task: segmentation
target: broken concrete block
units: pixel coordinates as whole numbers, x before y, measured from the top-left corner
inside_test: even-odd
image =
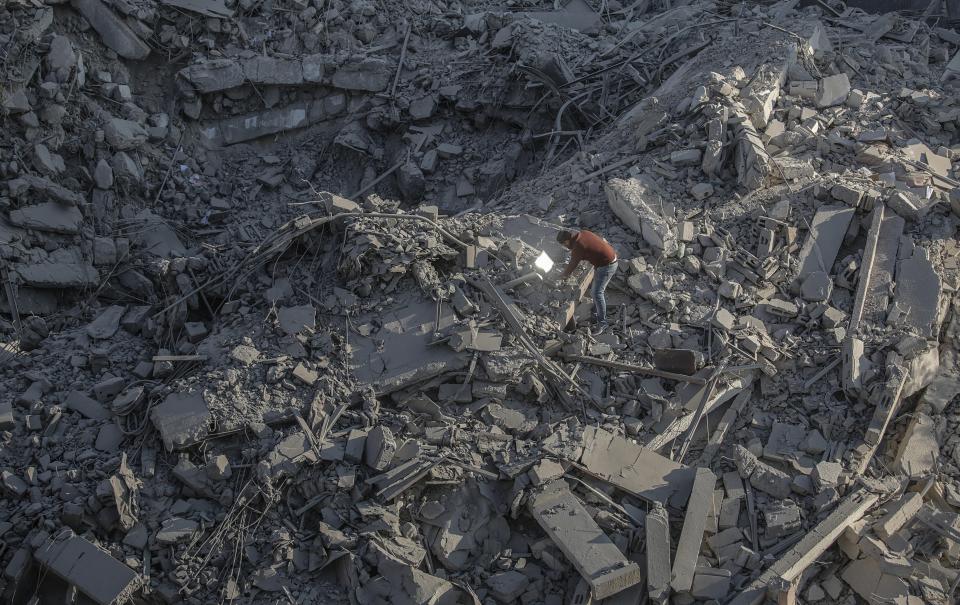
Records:
[[[714,187],[709,183],[699,183],[691,187],[690,191],[694,198],[699,201],[703,200],[711,196],[714,191]],[[686,242],[690,240],[682,240]]]
[[[105,139],[109,145],[118,150],[126,150],[138,148],[144,144],[148,138],[148,133],[138,123],[128,120],[117,118],[113,118],[106,123],[103,128]]]
[[[244,83],[245,78],[242,67],[234,59],[216,58],[190,65],[177,72],[177,76],[186,81],[198,93],[208,93],[226,90],[238,87]]]
[[[692,148],[694,149],[685,149],[672,152],[670,156],[670,162],[675,166],[694,166],[701,163],[702,153],[700,149]]]
[[[202,393],[198,391],[186,393],[172,393],[166,397],[164,401],[152,408],[150,416],[153,423],[159,432],[167,451],[173,451],[197,442],[208,434],[209,428],[210,413]]]
[[[8,493],[13,496],[18,498],[23,496],[27,492],[28,486],[19,476],[9,471],[3,470],[5,471],[0,472],[0,486]]]
[[[919,511],[923,503],[923,495],[917,491],[903,494],[897,501],[886,504],[887,513],[872,525],[873,530],[882,540],[888,540],[911,520]]]
[[[896,272],[896,288],[894,292],[894,301],[907,311],[903,323],[916,329],[921,336],[934,339],[939,331],[940,301],[942,285],[940,277],[934,269],[925,249],[916,246],[912,257],[898,261]]]
[[[105,420],[111,417],[110,412],[99,402],[91,398],[79,391],[71,391],[64,402],[65,407],[77,412],[86,418],[96,420]]]
[[[629,561],[600,528],[581,503],[562,481],[556,481],[530,496],[528,505],[531,513],[538,523],[589,584],[594,599],[604,599],[639,583],[642,579],[641,571],[635,562]]]
[[[293,377],[297,378],[299,381],[308,386],[313,386],[319,378],[318,372],[308,368],[301,362],[293,369],[292,373]]]
[[[852,207],[858,207],[863,196],[864,192],[858,188],[852,187],[842,183],[834,185],[830,192],[831,196],[835,199],[843,202]]]
[[[646,542],[647,580],[648,592],[651,602],[662,605],[667,603],[670,594],[671,566],[671,557],[669,523],[667,511],[661,504],[657,503],[648,513],[646,517]]]
[[[105,45],[125,59],[136,60],[145,59],[150,53],[150,47],[131,30],[123,19],[104,3],[100,0],[71,0],[71,4],[90,24],[97,32]]]
[[[656,349],[654,352],[654,365],[658,369],[670,372],[688,375],[692,375],[696,373],[698,368],[700,354],[695,351],[687,349]]]
[[[365,454],[364,459],[366,464],[375,470],[382,471],[389,467],[397,448],[396,442],[390,429],[382,425],[378,425],[371,430],[368,434],[365,441]]]
[[[175,517],[164,519],[155,537],[158,543],[165,545],[175,544],[191,537],[198,528],[198,523],[192,520]]]
[[[692,586],[708,514],[713,510],[713,495],[717,477],[707,468],[697,468],[690,497],[688,501],[682,529],[673,563],[671,585],[672,589],[677,592],[689,592]]]
[[[819,85],[815,101],[817,108],[825,108],[843,104],[846,100],[851,88],[848,76],[844,72],[821,79]]]
[[[821,490],[838,486],[843,468],[841,464],[835,462],[821,461],[816,464],[811,475],[815,488]]]
[[[530,478],[533,485],[542,485],[563,476],[564,470],[560,464],[552,460],[546,459],[534,465],[528,472]]]
[[[636,233],[641,235],[646,243],[667,256],[675,255],[678,245],[676,227],[660,214],[661,196],[655,191],[654,186],[643,179],[632,178],[628,179],[609,179],[605,187],[608,204],[615,215],[629,228]]]
[[[928,415],[918,411],[913,416],[901,441],[894,458],[894,466],[896,470],[910,477],[919,478],[934,472],[937,467],[940,454],[940,445],[937,438],[935,421]]]
[[[869,603],[883,603],[904,602],[909,595],[909,588],[907,583],[903,578],[882,572],[880,560],[873,558],[863,558],[852,562],[841,572],[841,577],[852,589]]]
[[[145,582],[141,576],[106,552],[85,539],[68,530],[51,539],[35,551],[34,556],[39,563],[99,605],[114,605],[128,602]]]
[[[13,414],[13,407],[9,399],[4,398],[0,403],[0,430],[5,430],[12,429],[15,425],[15,420]]]
[[[772,172],[772,161],[758,133],[747,116],[740,116],[734,127],[734,164],[737,174],[738,183],[751,190],[761,187]]]
[[[78,207],[68,206],[53,202],[46,202],[39,204],[26,206],[10,211],[9,216],[10,222],[16,226],[39,231],[71,235],[79,233],[84,219]]]
[[[722,602],[730,591],[732,579],[729,570],[706,568],[698,567],[694,577],[690,595],[696,599],[705,600],[712,600],[716,602]]]
[[[800,268],[797,275],[798,280],[803,280],[811,273],[815,271],[821,271],[829,275],[855,212],[854,208],[843,206],[822,206],[815,213],[808,236],[799,254],[799,262]]]
[[[367,57],[360,60],[350,60],[339,67],[333,75],[332,80],[332,85],[340,89],[373,92],[383,92],[391,82],[395,71],[395,66],[384,59],[377,57]]]
[[[579,460],[589,473],[613,484],[627,492],[650,502],[670,503],[679,507],[688,499],[694,480],[694,469],[675,462],[648,449],[632,443],[625,438],[595,427],[585,427],[583,435],[583,450]]]
[[[253,83],[267,85],[298,85],[303,83],[304,79],[302,66],[300,61],[296,59],[287,59],[260,55],[252,58],[242,60],[241,65],[244,76]]]
[[[530,582],[530,578],[518,571],[513,570],[496,573],[487,578],[486,583],[490,590],[491,595],[498,601],[505,604],[514,603],[525,591]]]

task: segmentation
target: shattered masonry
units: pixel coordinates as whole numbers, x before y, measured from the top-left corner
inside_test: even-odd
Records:
[[[960,596],[960,3],[623,1],[413,2],[354,0],[12,0],[1,4],[0,186],[0,603],[458,605],[820,604],[949,605]],[[601,234],[617,250],[618,269],[607,291],[609,329],[591,326],[594,266],[559,280],[568,255],[555,240],[560,228]]]

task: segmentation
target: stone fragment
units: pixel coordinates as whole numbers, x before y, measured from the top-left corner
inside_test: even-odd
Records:
[[[536,521],[564,554],[590,586],[593,598],[598,600],[606,598],[638,584],[642,579],[641,571],[635,562],[629,561],[600,528],[581,503],[570,491],[563,481],[555,481],[532,495],[528,502],[529,510]]]
[[[197,522],[187,519],[176,517],[171,517],[163,521],[156,534],[155,538],[159,544],[168,545],[175,544],[183,541],[191,537],[198,528]]]
[[[188,83],[197,93],[208,93],[231,89],[243,85],[245,77],[242,67],[234,59],[218,58],[199,63],[195,63],[180,70],[177,75]]]
[[[135,122],[128,120],[117,118],[113,118],[106,123],[103,128],[106,142],[114,148],[118,150],[126,150],[138,148],[148,140],[148,134],[145,129]]]
[[[851,88],[848,76],[844,72],[821,79],[819,85],[815,101],[817,108],[825,108],[843,104],[846,100]]]
[[[106,190],[112,188],[114,181],[114,175],[113,170],[107,161],[100,159],[94,171],[94,180],[95,184],[98,188]]]
[[[371,430],[366,437],[364,461],[367,465],[376,470],[382,471],[387,469],[392,461],[397,448],[396,442],[390,429],[382,425],[378,425]]]
[[[10,211],[9,216],[10,222],[16,226],[39,231],[72,235],[80,233],[83,217],[79,209],[74,206],[67,206],[54,202],[44,202],[39,204],[23,207]]]
[[[332,83],[335,87],[347,90],[353,90],[371,92],[383,92],[391,82],[395,71],[395,66],[384,59],[376,57],[368,57],[358,60],[349,60],[337,69],[332,78]]]
[[[86,326],[87,335],[94,339],[104,340],[112,338],[119,329],[121,320],[125,312],[126,308],[120,305],[112,305],[100,313],[96,319]]]
[[[150,53],[150,47],[131,30],[123,19],[119,16],[101,0],[71,0],[72,5],[90,24],[97,32],[105,45],[125,59],[136,60],[145,59]]]
[[[644,241],[665,256],[670,256],[676,253],[678,245],[676,227],[660,214],[662,200],[660,194],[656,192],[653,185],[643,179],[632,178],[628,179],[613,178],[608,181],[605,188],[608,204],[615,215],[630,229],[643,237]]]
[[[116,605],[128,602],[144,583],[143,577],[92,543],[67,529],[39,547],[34,553],[35,559],[47,569],[70,585],[75,586],[77,590],[98,605]]]
[[[682,529],[678,543],[672,569],[671,587],[676,592],[686,592],[691,591],[708,515],[713,512],[716,477],[708,468],[697,468],[691,495],[688,501]]]
[[[301,85],[304,80],[301,62],[296,59],[288,59],[265,56],[260,55],[242,61],[242,70],[245,77],[255,84],[270,85]]]
[[[111,414],[101,403],[91,398],[79,391],[71,391],[64,402],[65,407],[74,411],[89,419],[98,420],[105,420],[110,418]]]
[[[497,601],[507,604],[513,603],[523,594],[530,582],[529,578],[524,574],[514,570],[495,573],[487,578],[486,583],[490,590],[491,594]]]
[[[186,393],[171,393],[163,401],[152,408],[150,415],[152,422],[159,432],[167,451],[173,451],[193,444],[208,434],[209,428],[210,413],[202,392],[188,392]]]
[[[936,433],[936,423],[929,415],[917,411],[913,416],[901,441],[894,457],[894,469],[910,477],[917,478],[925,476],[937,469],[940,452],[940,447]]]

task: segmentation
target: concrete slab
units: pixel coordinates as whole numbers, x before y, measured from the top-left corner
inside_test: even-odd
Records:
[[[671,558],[669,520],[666,509],[656,504],[646,516],[646,543],[647,583],[649,596],[652,602],[659,604],[667,603],[670,595],[671,565]]]
[[[397,302],[394,309],[377,316],[377,320],[383,323],[382,329],[368,337],[352,336],[350,365],[352,372],[359,384],[372,386],[380,396],[402,389],[411,384],[466,367],[472,354],[468,351],[457,353],[446,347],[429,346],[435,332],[453,324],[456,317],[446,305],[439,326],[435,326],[436,316],[436,306],[432,303],[402,300]],[[369,320],[365,316],[356,320],[359,325]]]
[[[584,449],[579,462],[586,467],[587,472],[613,484],[627,492],[651,502],[669,503],[673,506],[682,507],[687,500],[694,481],[695,470],[678,463],[600,428],[586,427],[583,436]]]
[[[162,441],[169,452],[191,445],[206,436],[209,430],[210,413],[205,400],[201,392],[191,392],[189,393],[173,393],[167,396],[162,403],[155,406],[151,411],[151,420],[160,433]]]
[[[886,313],[889,302],[889,285],[893,282],[895,265],[901,237],[905,223],[904,219],[891,212],[881,204],[874,209],[861,263],[859,280],[854,305],[852,310],[848,333],[854,333],[865,323],[884,325],[886,320]]]
[[[56,575],[75,587],[82,593],[99,605],[116,605],[127,602],[142,585],[144,579],[131,569],[84,538],[66,532],[66,536],[53,539],[36,550],[34,554],[36,560]]]
[[[939,331],[940,301],[942,287],[940,278],[929,259],[925,249],[917,247],[911,257],[898,262],[896,272],[896,287],[893,301],[905,311],[904,323],[916,329],[921,336],[928,338],[935,338]]]
[[[592,518],[583,505],[570,491],[564,482],[558,480],[532,496],[529,501],[529,510],[540,525],[590,585],[594,599],[603,599],[640,583],[642,579],[641,571],[635,562],[629,561]]]
[[[818,209],[813,218],[807,238],[799,254],[799,271],[796,278],[802,282],[811,272],[820,271],[830,274],[850,222],[854,215],[855,209],[844,205],[824,206]]]
[[[708,468],[697,468],[691,494],[688,501],[682,529],[673,563],[671,585],[675,592],[689,592],[693,585],[695,572],[708,516],[713,507],[716,477]]]
[[[878,500],[878,496],[859,490],[848,495],[825,519],[809,530],[799,542],[789,549],[754,581],[747,585],[729,605],[757,605],[764,600],[768,587],[779,578],[789,583],[798,579],[803,572],[834,543],[847,527],[859,520]]]

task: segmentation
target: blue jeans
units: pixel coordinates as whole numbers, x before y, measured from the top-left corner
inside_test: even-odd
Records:
[[[605,291],[607,287],[618,268],[618,260],[612,263],[602,267],[596,267],[592,287],[592,294],[594,303],[593,314],[595,320],[598,324],[602,324],[606,323],[606,308]]]

